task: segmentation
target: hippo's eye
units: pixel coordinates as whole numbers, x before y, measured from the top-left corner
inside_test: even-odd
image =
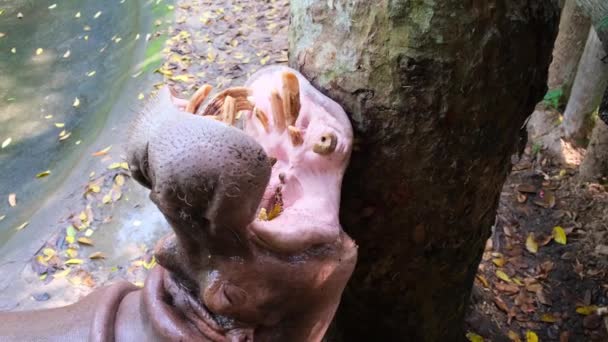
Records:
[[[313,146],[313,151],[318,154],[325,155],[331,154],[336,148],[337,144],[337,136],[333,133],[326,133],[321,136],[320,141]]]

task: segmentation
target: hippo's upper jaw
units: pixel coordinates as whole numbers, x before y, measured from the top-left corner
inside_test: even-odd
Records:
[[[318,91],[300,73],[286,67],[269,67],[254,74],[245,87],[228,89],[216,95],[202,110],[202,116],[192,115],[210,92],[210,86],[201,87],[190,102],[173,98],[165,88],[157,101],[134,125],[128,153],[135,179],[151,189],[150,196],[170,223],[176,233],[157,244],[156,254],[160,264],[170,272],[150,277],[156,291],[148,291],[145,307],[156,329],[171,340],[201,335],[203,340],[229,340],[314,341],[322,338],[335,312],[343,289],[353,270],[356,259],[356,245],[342,230],[338,218],[341,182],[351,153],[353,136],[350,122],[341,107]],[[175,321],[168,325],[158,317],[172,317]]]

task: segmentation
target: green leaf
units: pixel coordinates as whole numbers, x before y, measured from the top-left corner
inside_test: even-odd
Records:
[[[548,106],[557,109],[559,106],[561,100],[564,95],[563,89],[560,87],[558,88],[552,89],[547,92],[543,100],[544,103]]]

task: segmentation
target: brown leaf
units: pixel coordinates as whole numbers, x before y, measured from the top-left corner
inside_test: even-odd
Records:
[[[89,254],[89,259],[93,260],[104,259],[107,257],[101,252],[95,252],[90,255]]]
[[[497,289],[502,292],[507,292],[505,293],[513,294],[519,292],[519,288],[518,286],[514,284],[510,284],[497,282],[495,285],[496,289]]]
[[[93,242],[90,238],[84,237],[80,237],[76,240],[81,244],[89,246],[93,246]]]
[[[497,307],[502,311],[506,313],[510,312],[509,311],[509,309],[506,303],[498,296],[495,296],[493,300]]]
[[[517,191],[521,192],[522,193],[536,193],[537,191],[537,187],[531,184],[519,184],[517,187]]]

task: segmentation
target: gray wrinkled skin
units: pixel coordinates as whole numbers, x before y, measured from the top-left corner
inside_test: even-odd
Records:
[[[237,229],[243,229],[252,221],[269,178],[271,169],[267,156],[259,144],[240,130],[210,119],[179,111],[172,103],[167,89],[162,89],[157,101],[153,101],[133,125],[127,151],[128,161],[134,178],[145,186],[151,189],[150,197],[174,227],[179,226],[177,232],[178,238],[188,250],[188,241],[204,242],[206,233],[218,237],[217,227],[234,230],[234,243],[238,244],[238,235],[243,234]]]

